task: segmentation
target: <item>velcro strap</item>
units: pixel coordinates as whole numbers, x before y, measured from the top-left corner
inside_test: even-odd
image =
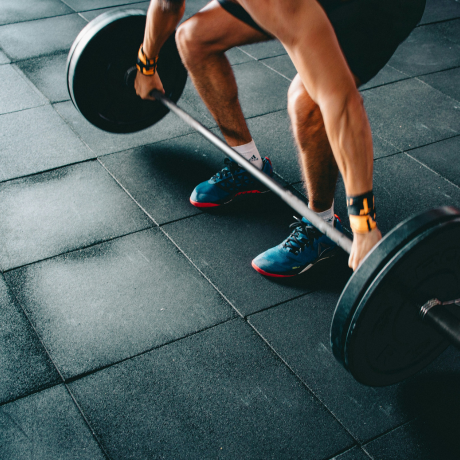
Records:
[[[347,206],[351,229],[357,233],[367,233],[376,228],[376,217],[375,202],[373,190],[362,195],[351,197],[347,195]]]
[[[138,53],[136,65],[137,69],[142,73],[147,76],[153,76],[156,72],[158,61],[158,57],[152,58],[154,59],[149,59],[145,54],[143,50],[143,46],[141,43]]]

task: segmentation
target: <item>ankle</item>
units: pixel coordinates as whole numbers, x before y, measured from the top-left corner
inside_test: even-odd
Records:
[[[259,169],[262,169],[263,165],[262,159],[253,139],[249,143],[233,147],[233,149]]]

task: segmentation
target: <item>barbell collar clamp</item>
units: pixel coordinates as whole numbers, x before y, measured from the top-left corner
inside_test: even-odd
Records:
[[[239,164],[254,177],[265,185],[270,189],[302,216],[307,218],[311,223],[315,227],[328,237],[349,254],[351,254],[352,240],[327,223],[308,207],[306,203],[298,198],[288,190],[262,171],[257,168],[251,163],[199,122],[180,108],[172,101],[162,93],[155,90],[150,93],[155,99],[159,101],[178,116],[193,129],[202,135],[225,154]]]
[[[447,309],[445,305],[455,304],[458,303],[459,299],[452,301],[442,302],[437,299],[431,299],[422,306],[420,310],[420,314],[424,322],[428,323],[432,326],[453,345],[460,349],[460,319]]]

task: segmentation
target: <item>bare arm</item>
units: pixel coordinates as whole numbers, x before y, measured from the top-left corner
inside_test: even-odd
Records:
[[[324,120],[326,132],[339,168],[344,180],[347,195],[352,196],[363,194],[373,189],[373,151],[371,130],[361,97],[356,87],[354,79],[341,50],[334,31],[324,11],[316,0],[240,0],[241,4],[262,27],[277,37],[285,47],[295,66],[309,95],[318,104]],[[377,229],[367,234],[356,234],[354,246],[350,259],[350,266],[356,268],[359,262],[370,249],[380,238],[380,233]]]
[[[147,14],[147,18],[143,44],[145,54],[150,58],[158,56],[161,48],[169,36],[174,32],[184,13],[185,7],[185,0],[151,0]]]
[[[143,49],[146,56],[150,59],[157,57],[163,45],[169,36],[174,32],[184,13],[185,7],[185,0],[151,0],[147,14],[146,25],[143,43]],[[163,92],[163,85],[157,73],[152,76],[147,76],[138,71],[136,76],[135,85],[136,92],[142,99],[154,99],[150,94],[152,90],[156,89]]]

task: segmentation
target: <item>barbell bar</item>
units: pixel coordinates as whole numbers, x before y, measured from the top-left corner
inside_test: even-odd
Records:
[[[381,386],[396,383],[421,370],[432,361],[451,343],[460,348],[460,317],[457,304],[460,298],[460,210],[453,207],[442,207],[423,212],[407,219],[395,227],[372,249],[352,275],[340,297],[331,323],[331,344],[334,355],[357,380],[366,385]],[[307,204],[249,162],[208,129],[176,105],[185,85],[187,73],[180,59],[173,34],[160,51],[158,70],[166,93],[154,92],[155,101],[143,101],[135,94],[132,68],[139,44],[143,39],[146,13],[141,10],[109,11],[89,23],[80,33],[71,48],[67,62],[67,83],[72,101],[85,118],[99,128],[111,132],[122,133],[135,132],[153,125],[171,111],[270,189],[346,252],[351,253],[352,241],[342,233],[326,223],[308,208]]]

